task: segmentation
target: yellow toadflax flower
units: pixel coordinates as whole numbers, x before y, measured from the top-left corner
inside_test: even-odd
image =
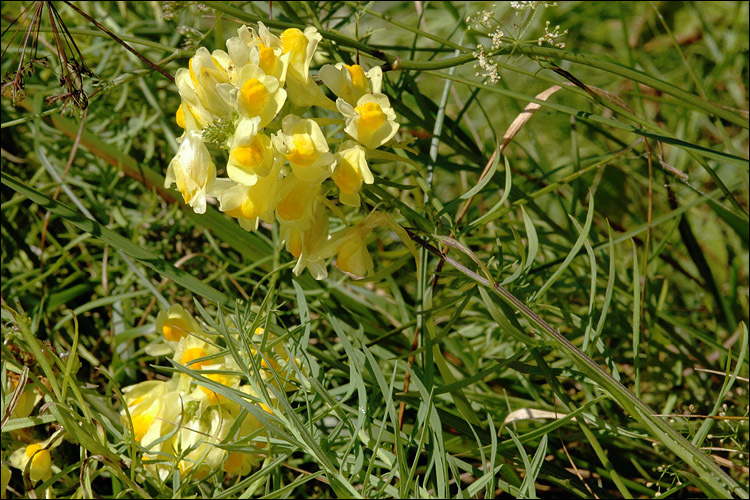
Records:
[[[156,332],[162,335],[167,342],[177,342],[193,333],[194,334],[202,333],[202,329],[189,313],[186,312],[182,306],[175,304],[170,307],[168,311],[160,311],[157,316],[156,321]]]
[[[198,213],[205,213],[207,196],[216,197],[221,211],[234,218],[248,231],[257,229],[261,220],[271,224],[278,220],[286,246],[297,259],[295,274],[307,268],[319,280],[327,275],[325,259],[338,253],[342,268],[360,276],[371,271],[372,263],[365,244],[366,230],[361,225],[337,236],[335,250],[331,252],[332,239],[328,232],[328,218],[332,214],[342,219],[349,217],[327,200],[329,176],[337,187],[339,204],[356,208],[360,206],[363,185],[375,183],[367,157],[392,157],[373,150],[392,143],[399,127],[388,97],[382,93],[383,70],[376,66],[367,71],[360,65],[340,63],[323,66],[317,74],[310,69],[322,36],[315,27],[286,29],[277,37],[261,22],[256,30],[242,25],[226,43],[226,51],[200,48],[190,60],[189,67],[177,71],[176,82],[182,99],[174,119],[184,131],[177,154],[168,167],[165,186],[176,184],[186,202]],[[217,169],[206,146],[208,142],[229,149],[226,165],[227,178],[216,179]],[[341,118],[304,118],[303,113],[313,105],[343,114],[344,127],[321,130],[321,124],[333,125],[342,123]],[[168,344],[147,347],[147,353],[156,354],[175,347]],[[338,97],[335,103],[325,95],[321,81]],[[334,155],[329,144],[340,144]]]
[[[182,98],[183,102],[177,113],[176,120],[182,128],[190,128],[182,125],[190,125],[185,119],[188,115],[193,118],[199,130],[215,120],[227,115],[232,109],[230,96],[232,87],[228,70],[229,58],[224,51],[215,51],[213,56],[207,49],[201,47],[189,61],[189,68],[180,68],[175,75],[175,83]]]
[[[206,366],[216,363],[215,359],[212,356],[218,353],[217,348],[198,338],[193,336],[188,336],[181,340],[175,352],[173,359],[178,363],[194,370],[199,370]]]
[[[281,182],[276,210],[277,215],[280,222],[291,222],[301,229],[307,229],[312,218],[313,214],[313,209],[317,201],[321,188],[321,184],[302,181],[292,174],[284,178]]]
[[[323,83],[338,97],[343,99],[352,106],[356,106],[359,99],[366,94],[375,93],[380,93],[382,84],[382,70],[379,66],[375,66],[366,73],[362,67],[358,65],[348,65],[341,62],[334,65],[324,65],[319,72],[319,76]]]
[[[263,351],[263,357],[260,362],[261,368],[261,376],[265,381],[272,377],[269,368],[271,368],[278,373],[280,366],[277,359],[285,360],[288,358],[282,344],[276,343],[273,350],[269,350]],[[272,343],[278,338],[271,332],[266,333],[264,327],[257,327],[254,332],[252,341],[259,345],[265,336],[267,343]],[[257,349],[251,347],[250,352],[253,356],[258,353]]]
[[[202,385],[198,385],[198,389],[192,393],[193,398],[204,400],[207,405],[216,405],[230,402],[225,396],[213,390],[207,386]],[[241,379],[237,376],[224,373],[209,373],[204,375],[208,380],[231,388],[237,388]],[[219,363],[215,364],[202,366],[202,370],[226,370],[227,368],[224,364]]]
[[[194,361],[207,356],[210,351],[207,345],[201,346],[197,345],[189,350],[185,350],[177,361],[183,364],[194,362],[191,368],[202,371],[201,375],[211,381],[230,388],[237,388],[241,380],[235,373],[239,372],[239,368],[232,357],[228,355],[218,357],[214,356],[210,359],[202,360],[196,363]],[[223,395],[215,391],[202,381],[191,378],[191,386],[196,387],[188,398],[192,400],[199,401],[203,407],[220,404],[234,404]]]
[[[18,398],[16,405],[11,413],[10,418],[24,418],[29,416],[38,402],[42,399],[42,395],[38,389],[32,385],[28,384],[22,388],[22,392]],[[6,374],[5,393],[11,401],[12,396],[18,388],[20,378],[15,372],[9,371]]]
[[[350,229],[342,239],[344,239],[338,251],[336,265],[340,270],[358,277],[364,277],[370,275],[373,269],[373,262],[366,245],[366,238],[368,233],[356,227]]]
[[[345,141],[340,146],[338,151],[335,156],[336,160],[335,168],[332,174],[332,178],[340,191],[339,200],[345,205],[356,207],[360,207],[360,198],[359,194],[363,183],[370,184],[374,183],[374,178],[367,164],[365,151],[363,147],[353,141]]]
[[[47,439],[41,442],[32,443],[17,449],[10,455],[8,461],[11,466],[19,469],[23,472],[29,466],[29,478],[34,485],[41,480],[48,480],[52,475],[53,470],[52,458],[50,450],[56,448],[62,441],[63,430],[58,430]],[[59,472],[59,468],[54,467],[56,472]],[[3,480],[5,483],[5,476]]]
[[[373,267],[373,261],[367,249],[366,239],[368,235],[375,227],[386,226],[396,233],[418,262],[418,255],[414,244],[405,231],[388,213],[373,211],[355,226],[343,229],[332,235],[329,241],[319,253],[324,258],[337,255],[336,265],[340,270],[357,277],[365,277],[372,273]]]
[[[283,85],[286,80],[286,75],[291,54],[284,54],[282,41],[271,33],[260,21],[258,34],[252,29],[245,26],[238,28],[238,37],[231,38],[226,42],[229,55],[236,68],[241,68],[247,64],[252,64],[260,67],[266,75],[274,77]]]
[[[355,108],[340,97],[336,102],[339,111],[347,118],[345,131],[352,137],[368,148],[374,149],[380,147],[394,137],[398,129],[395,113],[390,106],[388,98],[383,94],[366,94],[357,101]]]
[[[280,162],[277,161],[271,171],[264,177],[259,177],[253,185],[249,186],[242,184],[237,184],[230,181],[223,181],[221,189],[216,191],[220,203],[219,208],[228,215],[237,219],[243,229],[250,231],[257,229],[260,219],[272,224],[274,220],[274,210],[278,202]]]
[[[295,385],[291,382],[296,379],[292,366],[300,364],[298,359],[290,359],[289,355],[284,347],[283,343],[279,341],[277,336],[270,332],[266,332],[263,327],[257,327],[251,340],[262,349],[262,355],[259,370],[260,375],[263,381],[275,385],[276,381],[274,374],[282,380],[287,380],[282,389],[286,391],[295,389]],[[252,355],[257,355],[257,349],[251,347],[250,351]],[[266,341],[265,348],[261,345],[265,336]],[[327,231],[325,231],[325,239],[327,239]],[[325,271],[325,266],[323,263],[323,268]]]
[[[292,114],[285,116],[282,122],[282,130],[273,136],[272,141],[275,147],[289,162],[296,177],[302,181],[313,183],[321,183],[330,173],[330,169],[334,161],[334,155],[330,153],[328,144],[318,124],[313,119],[304,119]]]
[[[260,67],[253,64],[247,64],[239,71],[239,90],[237,94],[237,108],[240,114],[245,117],[260,117],[259,128],[265,127],[276,115],[282,107],[286,99],[287,94],[285,90],[281,88],[279,82],[275,77],[266,75]]]
[[[256,34],[255,30],[244,25],[237,29],[238,36],[230,38],[226,41],[227,52],[235,68],[241,68],[250,61],[250,49],[256,45],[259,41],[258,35]]]
[[[250,49],[249,58],[249,63],[261,68],[265,74],[276,78],[282,85],[285,84],[289,61],[290,54],[283,54],[283,50],[279,48],[274,49],[263,44],[259,41]]]
[[[205,109],[218,116],[224,116],[231,108],[226,98],[228,94],[230,79],[226,66],[228,57],[225,52],[218,50],[212,54],[202,47],[196,51],[196,55],[189,60],[188,74],[194,91]]]
[[[9,463],[23,472],[30,460],[29,475],[32,485],[41,480],[45,480],[51,477],[51,455],[49,449],[44,449],[42,443],[33,443],[23,447],[19,448],[12,453],[9,459]]]
[[[172,390],[176,385],[173,381],[168,382],[155,380],[142,382],[125,388],[123,392],[128,411],[122,410],[121,416],[124,423],[128,425],[132,432],[135,441],[146,446],[167,432],[162,432],[165,424],[165,418],[168,414],[173,417],[179,414],[179,402],[177,408],[169,408],[165,401],[174,399],[176,393]],[[127,413],[130,413],[130,421],[127,420]]]
[[[230,150],[227,166],[227,175],[234,181],[249,186],[254,185],[260,177],[264,177],[268,175],[274,163],[274,152],[270,137],[259,131],[259,117],[245,118],[240,119],[235,130],[234,136]]]
[[[201,412],[196,412],[191,419],[181,425],[175,436],[173,445],[176,455],[184,457],[177,463],[182,475],[192,473],[195,479],[202,479],[212,472],[222,467],[225,459],[226,451],[214,445],[223,441],[235,420],[228,412],[218,407],[210,407]]]
[[[201,404],[195,401],[178,386],[181,378],[173,378],[167,382],[161,381],[146,381],[123,389],[126,404],[128,408],[121,411],[121,418],[126,427],[131,431],[134,439],[154,461],[163,461],[165,453],[169,453],[172,447],[171,440],[164,438],[174,432],[176,428],[185,417],[185,412],[195,411]],[[162,463],[147,464],[147,468],[164,480],[169,475],[170,467]],[[131,417],[128,421],[128,412]]]
[[[328,99],[318,85],[309,75],[310,65],[316,49],[322,37],[315,27],[307,27],[304,32],[296,28],[291,28],[284,31],[278,39],[266,31],[266,38],[274,47],[279,40],[284,54],[289,57],[286,83],[292,103],[297,106],[306,108],[314,105],[323,107],[332,111],[336,111],[335,103]],[[261,38],[264,33],[261,29]]]
[[[214,164],[199,132],[188,130],[177,153],[168,166],[164,187],[168,188],[175,183],[185,202],[193,208],[195,212],[201,214],[206,212],[206,195],[212,188],[216,175],[216,169]]]
[[[324,279],[328,275],[324,257],[320,252],[325,246],[328,240],[328,215],[319,198],[314,197],[309,210],[309,223],[305,225],[294,223],[289,224],[282,221],[280,233],[282,240],[286,241],[287,248],[293,256],[299,258],[293,270],[298,277],[306,268],[316,280]]]
[[[223,470],[229,474],[237,476],[241,476],[247,474],[250,470],[262,460],[262,456],[255,453],[245,453],[238,451],[228,451],[223,467]],[[265,433],[259,433],[263,428],[263,424],[255,417],[250,413],[245,413],[243,422],[241,422],[236,441],[242,440],[253,434],[258,434],[267,438]],[[250,396],[254,399],[259,399],[251,385],[247,384],[239,387],[240,391]],[[263,410],[267,413],[273,414],[273,409],[262,403],[255,403]],[[266,448],[266,442],[261,441],[254,444],[259,448]]]
[[[290,77],[304,83],[308,82],[310,63],[317,47],[322,38],[315,27],[306,27],[304,32],[296,28],[291,28],[286,30],[281,34],[280,39],[284,53],[290,53],[289,67],[288,72]]]
[[[234,475],[246,475],[263,457],[257,453],[268,442],[259,419],[242,411],[242,405],[221,394],[215,384],[226,387],[233,393],[243,393],[266,413],[273,414],[273,409],[260,401],[250,385],[241,386],[240,370],[234,358],[212,342],[213,335],[197,336],[203,333],[198,323],[179,306],[174,304],[169,311],[160,313],[157,319],[157,330],[164,335],[172,346],[174,364],[183,366],[200,374],[177,372],[167,381],[155,380],[138,383],[123,390],[125,408],[121,412],[121,419],[147,458],[144,463],[146,469],[164,481],[177,469],[183,476],[199,480],[218,472],[221,479],[222,471]],[[264,358],[261,362],[261,383],[275,383],[276,378],[269,375],[272,369],[280,376],[285,373],[290,365],[282,343],[269,333],[263,348]],[[264,333],[261,327],[254,334],[257,348]],[[258,439],[258,444],[248,447],[236,441],[247,443],[251,438]],[[223,447],[231,443],[242,451],[228,451]],[[288,375],[285,387],[291,386]],[[258,354],[252,347],[249,354]],[[244,421],[236,421],[241,414]]]

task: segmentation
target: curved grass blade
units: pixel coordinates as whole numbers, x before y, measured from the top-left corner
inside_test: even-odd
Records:
[[[563,262],[553,274],[534,295],[532,302],[536,302],[555,282],[577,255],[579,251],[583,246],[588,237],[592,222],[594,210],[593,207],[593,196],[589,196],[589,207],[585,223],[583,229],[580,233],[579,237]]]
[[[502,210],[510,194],[511,188],[511,171],[507,157],[504,157],[505,171],[505,182],[502,196],[498,202],[483,215],[468,224],[468,228],[473,228],[495,217],[498,212]]]

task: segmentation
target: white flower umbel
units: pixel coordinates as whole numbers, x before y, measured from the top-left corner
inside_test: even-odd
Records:
[[[477,58],[477,63],[474,68],[481,68],[484,72],[476,72],[475,76],[487,78],[492,83],[497,83],[500,81],[500,77],[497,63],[487,56],[483,46],[479,46],[477,51],[473,52],[473,56]]]
[[[565,47],[565,42],[556,42],[557,38],[561,37],[567,34],[569,30],[560,31],[560,26],[556,25],[554,29],[550,31],[550,21],[546,21],[545,26],[545,35],[538,38],[538,45],[540,46],[546,43],[553,46],[561,49]]]

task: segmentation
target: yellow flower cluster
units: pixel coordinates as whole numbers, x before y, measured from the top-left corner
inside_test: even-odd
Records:
[[[237,423],[243,412],[240,405],[182,372],[176,372],[171,379],[145,381],[123,389],[127,411],[123,408],[121,415],[124,423],[131,431],[134,439],[155,463],[146,466],[165,480],[176,466],[182,475],[189,474],[198,479],[220,470],[232,475],[245,475],[261,459],[258,455],[226,450],[215,445],[261,434],[263,426],[258,419],[246,412],[242,421]],[[214,342],[215,338],[205,333],[197,322],[178,304],[158,314],[156,328],[165,340],[161,350],[171,352],[175,363],[199,372],[205,379],[247,395],[249,400],[259,400],[250,384],[241,384],[240,371],[232,355],[224,354]],[[283,373],[288,359],[283,347],[279,343],[263,354],[259,372],[265,383],[272,383],[271,367],[278,374]],[[259,345],[265,332],[259,327],[255,333],[255,340]],[[271,415],[274,410],[262,403],[257,404]],[[256,446],[265,448],[265,443],[261,441]],[[269,333],[266,340],[275,338]],[[253,348],[251,354],[257,354]]]
[[[334,235],[329,235],[329,210],[336,202],[327,198],[328,192],[337,192],[341,205],[359,208],[362,184],[373,184],[374,178],[368,164],[368,153],[392,141],[399,127],[387,95],[381,94],[382,72],[378,66],[366,72],[360,65],[324,65],[317,75],[338,99],[332,102],[310,75],[310,66],[321,36],[314,27],[286,29],[278,38],[259,22],[257,31],[244,25],[238,29],[238,36],[227,40],[227,51],[200,48],[189,62],[189,67],[177,71],[176,82],[182,101],[176,113],[176,122],[184,129],[178,152],[167,168],[165,187],[176,184],[184,199],[197,213],[205,213],[207,195],[217,197],[221,211],[237,219],[245,230],[256,230],[260,221],[279,222],[285,247],[298,259],[294,272],[299,275],[306,267],[317,280],[327,276],[325,259],[337,255],[337,267],[356,276],[366,276],[373,268],[362,234],[365,226],[348,227]],[[217,130],[221,147],[227,148],[226,178],[217,178],[217,169],[206,146],[207,136],[215,138]],[[312,107],[322,108],[328,117],[302,116]],[[338,126],[331,133],[324,133],[320,124]]]

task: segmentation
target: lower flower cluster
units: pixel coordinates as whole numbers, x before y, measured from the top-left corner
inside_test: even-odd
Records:
[[[261,460],[267,439],[260,421],[236,402],[237,395],[271,415],[276,410],[261,402],[250,384],[242,382],[241,372],[234,358],[215,343],[216,337],[204,332],[198,323],[180,305],[173,305],[168,312],[162,311],[157,318],[157,332],[162,334],[165,342],[149,349],[150,353],[170,353],[174,364],[187,369],[176,371],[169,380],[152,380],[139,383],[123,389],[126,407],[121,413],[124,424],[130,429],[133,439],[144,449],[144,465],[164,481],[177,467],[181,475],[202,479],[213,473],[236,475],[245,475]],[[254,333],[253,345],[259,346],[265,336],[265,344],[274,346],[261,352],[258,373],[263,384],[277,383],[278,377],[284,377],[289,360],[281,343],[274,343],[275,336],[258,327]],[[256,449],[257,453],[228,451],[226,444],[245,443],[244,449]],[[258,356],[257,350],[251,347],[249,355]],[[227,394],[235,394],[232,400]]]

